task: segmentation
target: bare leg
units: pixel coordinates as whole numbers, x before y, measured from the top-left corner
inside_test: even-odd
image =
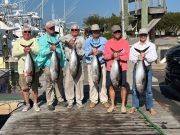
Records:
[[[107,111],[110,112],[112,112],[114,110],[115,102],[114,104],[115,100],[115,92],[112,86],[110,86],[109,89],[109,94],[111,101],[111,105]]]
[[[122,85],[120,93],[122,102],[121,111],[122,113],[126,113],[125,100],[126,102],[126,94],[127,92],[125,87],[123,86]]]
[[[22,90],[22,93],[26,104],[29,104],[29,92],[25,91]]]
[[[32,94],[34,102],[34,104],[37,104],[38,95],[38,91],[34,90],[32,90]]]

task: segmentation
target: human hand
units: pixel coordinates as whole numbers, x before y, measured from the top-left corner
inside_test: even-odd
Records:
[[[76,44],[75,41],[77,39],[72,38],[71,39],[68,43],[71,47],[75,49],[76,47],[77,42]]]
[[[140,53],[140,55],[138,57],[139,60],[144,60],[145,56],[145,53]]]
[[[115,53],[112,54],[113,59],[114,58],[116,58],[120,55],[119,54],[115,52]]]
[[[92,48],[92,54],[94,55],[98,55],[98,51],[97,48]]]
[[[31,48],[29,47],[25,47],[24,50],[25,53],[29,53],[31,50]]]
[[[51,51],[55,51],[56,49],[56,45],[52,45],[50,48]]]

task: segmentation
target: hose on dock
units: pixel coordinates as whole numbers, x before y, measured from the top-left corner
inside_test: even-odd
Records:
[[[143,114],[143,110],[142,112],[139,108],[137,109],[138,111],[143,117],[150,125],[152,127],[162,135],[168,135],[162,130],[161,129],[161,128],[152,122],[148,116],[144,113]],[[128,104],[125,106],[130,109],[132,106]],[[120,105],[121,105],[121,104],[120,103]]]

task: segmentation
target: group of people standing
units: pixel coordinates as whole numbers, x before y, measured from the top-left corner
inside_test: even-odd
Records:
[[[122,69],[121,80],[119,89],[122,102],[121,109],[121,113],[126,113],[126,100],[127,92],[126,88],[127,80],[127,71],[128,67],[127,62],[129,59],[135,63],[139,60],[144,60],[145,64],[148,68],[148,81],[146,91],[146,107],[150,112],[151,114],[155,114],[157,112],[153,109],[152,82],[152,72],[151,63],[155,61],[157,58],[156,48],[154,44],[150,42],[147,38],[148,34],[147,30],[143,28],[139,30],[139,38],[141,39],[130,48],[128,41],[122,38],[121,33],[121,29],[119,25],[115,25],[111,27],[112,34],[112,38],[108,40],[101,36],[100,28],[98,24],[92,24],[91,29],[92,35],[85,39],[84,37],[79,35],[80,29],[77,24],[73,24],[70,30],[70,34],[61,37],[57,34],[55,34],[55,23],[52,21],[48,21],[45,26],[46,33],[40,37],[36,39],[31,37],[31,30],[29,26],[24,26],[22,31],[23,37],[16,41],[13,47],[12,53],[14,57],[18,57],[18,62],[19,84],[26,104],[22,111],[27,111],[30,109],[29,98],[29,88],[24,78],[24,60],[27,53],[32,52],[34,63],[35,61],[36,72],[34,80],[32,84],[32,94],[34,99],[34,103],[33,107],[35,111],[41,111],[37,103],[38,93],[38,86],[39,70],[43,71],[46,82],[46,94],[47,106],[48,110],[53,110],[56,108],[53,104],[55,98],[58,100],[57,104],[68,108],[72,108],[76,104],[78,108],[82,108],[83,106],[82,100],[84,99],[84,75],[85,75],[83,62],[84,58],[87,65],[89,88],[89,95],[90,103],[89,108],[94,108],[98,104],[99,100],[107,110],[107,112],[113,112],[115,108],[115,92],[116,90],[113,86],[110,77],[110,73],[112,64],[114,60],[118,60],[120,65]],[[50,59],[53,51],[56,51],[58,55],[61,69],[60,70],[59,77],[56,82],[54,88],[50,77]],[[100,63],[101,67],[101,76],[98,87],[93,83],[91,64],[93,55],[96,55]],[[70,72],[69,64],[71,53],[73,49],[75,49],[80,60],[78,73],[76,77],[77,78],[73,78]],[[132,107],[129,112],[134,113],[136,109],[140,107],[141,100],[136,88],[135,84],[133,82],[133,94]],[[139,53],[134,51],[134,47],[135,48],[142,50],[147,47],[150,48],[145,52]],[[21,47],[22,44],[28,47]],[[63,97],[63,90],[65,94],[65,97]],[[116,51],[111,50],[121,50],[120,52]],[[109,99],[110,97],[111,104],[109,104]],[[51,46],[49,42],[53,44]],[[29,44],[33,44],[30,47]]]

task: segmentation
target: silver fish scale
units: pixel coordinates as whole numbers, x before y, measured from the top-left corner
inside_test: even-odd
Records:
[[[136,87],[138,92],[141,93],[145,90],[146,84],[146,71],[145,66],[143,61],[138,61],[136,65],[136,70],[135,77]]]
[[[74,79],[75,79],[78,73],[79,66],[78,57],[75,49],[73,49],[71,55],[70,56],[69,67],[70,73]]]
[[[110,74],[110,78],[112,83],[114,87],[118,87],[119,86],[120,78],[120,71],[119,64],[117,60],[114,60],[114,61],[111,68]]]
[[[59,73],[59,67],[60,69],[59,64],[58,57],[55,51],[52,53],[52,55],[50,61],[50,73],[51,79],[52,81],[56,81],[58,77]]]
[[[32,83],[33,79],[34,67],[33,61],[30,53],[29,52],[26,56],[25,61],[25,67],[24,71],[25,79],[27,83],[27,84]],[[28,74],[26,73],[30,73],[30,75]]]
[[[100,72],[101,67],[100,69],[100,64],[99,64],[97,56],[93,56],[93,58],[91,64],[91,71],[93,82],[96,84],[98,84],[101,76],[100,77],[101,74],[101,70]]]

